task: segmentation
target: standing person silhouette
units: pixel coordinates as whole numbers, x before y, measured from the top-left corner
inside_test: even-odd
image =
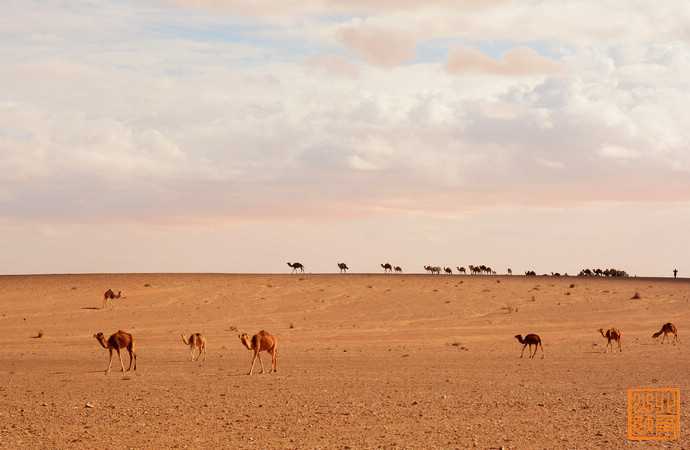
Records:
[[[678,277],[677,276],[678,270],[676,269],[673,270],[674,278]]]

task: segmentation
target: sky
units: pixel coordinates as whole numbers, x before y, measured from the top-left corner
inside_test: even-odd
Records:
[[[300,261],[309,273],[337,273],[337,262],[347,262],[351,273],[382,272],[381,263],[400,265],[405,273],[424,272],[423,265],[450,267],[487,264],[497,272],[577,273],[584,268],[615,268],[636,276],[690,276],[690,2],[631,0],[468,0],[462,1],[250,0],[3,0],[0,4],[0,274],[156,272],[289,273],[287,262]]]

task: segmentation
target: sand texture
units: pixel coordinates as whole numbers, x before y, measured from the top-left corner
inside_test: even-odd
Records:
[[[364,448],[381,447],[432,448],[616,448],[640,446],[628,438],[627,393],[631,388],[678,388],[680,392],[680,440],[649,442],[642,446],[688,448],[690,363],[687,350],[690,340],[690,282],[684,279],[364,274],[243,275],[239,274],[98,274],[92,275],[0,276],[0,448]],[[247,375],[253,353],[242,346],[237,335],[244,330],[252,335],[265,328],[278,339],[278,373],[261,375],[258,361],[252,376]],[[92,336],[99,331],[108,336],[120,329],[134,334],[138,369],[123,373],[115,355],[111,372],[107,374],[108,353]],[[180,334],[203,333],[208,342],[208,361],[192,362]],[[542,337],[545,358],[520,358],[522,347],[513,336],[535,332]],[[623,353],[604,353],[606,341],[596,329],[611,327],[621,329]],[[680,344],[662,344],[651,336],[667,321],[677,325]],[[108,289],[122,293],[113,310],[102,310],[103,293]],[[268,372],[270,355],[261,353]],[[123,361],[127,368],[130,357],[123,351]]]

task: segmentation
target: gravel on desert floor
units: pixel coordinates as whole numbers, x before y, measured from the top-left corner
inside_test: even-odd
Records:
[[[0,276],[0,448],[469,448],[579,448],[690,447],[688,395],[690,368],[687,349],[690,330],[690,279],[526,276],[385,274],[83,274]],[[678,440],[630,440],[630,426],[629,389],[679,389],[679,406],[661,422],[661,409],[645,416],[653,426],[644,437],[675,437],[668,423],[680,421]],[[100,331],[107,337],[121,329],[134,335],[138,370],[121,372],[116,352],[108,374],[108,353],[93,336]],[[237,338],[242,331],[252,335],[264,328],[277,339],[277,373],[269,373],[271,355],[260,352],[267,374],[256,363],[253,376],[247,376],[253,355]],[[208,360],[190,361],[190,350],[180,336],[199,332],[207,338]],[[514,335],[539,334],[544,350],[531,359]],[[607,341],[597,329],[619,328],[623,352],[605,352]],[[677,325],[679,343],[660,343],[663,337],[651,338],[667,321]],[[102,308],[104,291],[123,292],[110,309]],[[125,369],[129,364],[128,351],[121,351]]]

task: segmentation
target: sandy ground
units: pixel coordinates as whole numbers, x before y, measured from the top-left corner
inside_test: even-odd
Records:
[[[690,281],[683,279],[351,274],[261,275],[205,274],[104,274],[100,275],[0,276],[0,448],[107,448],[335,448],[408,447],[478,448],[689,447],[689,391]],[[680,440],[637,443],[628,439],[627,390],[633,388],[678,388],[680,392]],[[258,362],[253,376],[247,376],[252,355],[238,340],[239,331],[255,332],[266,328],[279,340],[278,374],[259,374]],[[92,337],[95,332],[113,333],[120,328],[135,335],[138,370],[121,373],[117,359],[107,375],[108,352]],[[181,333],[201,332],[208,338],[208,361],[192,363]],[[543,339],[545,358],[519,358],[522,347],[513,336],[536,332]],[[622,331],[623,353],[604,354],[606,341],[596,330],[614,326]],[[650,336],[669,320],[678,326],[680,344],[661,344]],[[102,309],[102,297],[107,288],[124,292],[112,311]],[[271,358],[262,354],[268,370]]]

